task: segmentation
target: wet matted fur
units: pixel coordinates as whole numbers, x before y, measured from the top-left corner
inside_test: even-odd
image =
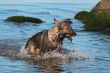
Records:
[[[62,48],[62,46],[64,38],[66,38],[70,40],[72,40],[72,37],[76,35],[76,34],[73,30],[71,26],[71,23],[73,22],[66,20],[65,20],[61,22],[59,20],[55,19],[54,18],[55,26],[50,30],[44,30],[36,34],[30,38],[27,42],[25,46],[25,48],[29,54],[44,54],[46,52],[55,50],[59,52],[60,52],[60,51]]]

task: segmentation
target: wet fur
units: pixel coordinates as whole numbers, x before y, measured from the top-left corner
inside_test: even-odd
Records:
[[[56,19],[54,19],[55,25],[53,28],[54,29],[49,30],[45,30],[38,33],[31,37],[27,42],[25,46],[25,48],[29,54],[44,54],[46,52],[55,50],[59,52],[61,52],[59,51],[63,48],[62,47],[61,45],[64,43],[62,43],[65,37],[67,37],[69,40],[70,36],[71,36],[71,37],[76,35],[76,34],[72,29],[70,24],[72,23],[70,21],[66,21],[60,22]],[[67,35],[67,32],[69,36],[65,36]]]
[[[25,47],[30,54],[42,54],[48,51],[51,51],[56,49],[57,47],[58,49],[58,44],[54,45],[56,44],[51,44],[53,43],[49,41],[48,36],[48,30],[43,30],[45,31],[42,31],[36,34],[30,38],[27,42]],[[30,53],[30,51],[31,51],[31,52]]]

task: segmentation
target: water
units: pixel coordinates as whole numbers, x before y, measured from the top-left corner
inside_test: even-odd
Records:
[[[42,2],[42,0],[39,3],[32,0],[31,1],[23,0],[22,2],[17,0],[13,1],[0,0],[0,50],[8,50],[8,51],[4,53],[9,53],[11,52],[10,56],[12,56],[12,52],[16,55],[20,49],[25,43],[28,39],[30,37],[34,34],[44,29],[50,29],[54,26],[53,21],[53,19],[54,17],[60,19],[58,20],[62,20],[68,18],[72,19],[73,23],[72,26],[76,32],[77,34],[78,35],[72,38],[74,39],[72,45],[66,38],[64,41],[64,47],[68,49],[69,50],[75,50],[75,52],[70,52],[70,55],[68,52],[68,55],[56,53],[54,51],[54,55],[52,56],[57,56],[60,58],[54,58],[49,56],[49,58],[37,60],[32,60],[34,59],[28,60],[23,60],[15,58],[15,56],[13,57],[0,56],[0,72],[3,73],[14,73],[12,72],[19,73],[110,73],[110,36],[99,34],[101,33],[95,32],[89,32],[83,31],[83,25],[80,21],[76,20],[73,18],[76,13],[83,10],[90,11],[98,1],[98,0],[92,1],[94,0],[85,1],[81,0],[77,0],[73,1],[72,0],[58,3],[57,4],[58,0],[55,1],[55,3],[51,1],[48,0],[44,2]],[[8,16],[12,16],[13,15],[26,15],[41,18],[41,19],[46,22],[40,25],[31,23],[18,24],[17,26],[15,23],[8,23],[4,22],[4,18],[5,20]],[[71,57],[68,59],[67,55]],[[48,55],[47,53],[46,57]]]

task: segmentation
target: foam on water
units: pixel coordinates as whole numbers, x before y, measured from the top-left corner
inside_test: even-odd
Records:
[[[42,56],[38,55],[34,57],[33,58],[38,60],[39,59],[45,59],[54,58],[67,59],[76,59],[80,60],[81,59],[85,59],[89,58],[88,55],[88,54],[75,50],[74,51],[65,49],[64,49],[60,52],[62,53],[56,52],[58,51],[53,51],[47,52],[43,55]],[[22,46],[20,50],[20,53],[17,55],[21,58],[31,58],[33,57],[32,56],[28,54],[24,48],[24,46]]]

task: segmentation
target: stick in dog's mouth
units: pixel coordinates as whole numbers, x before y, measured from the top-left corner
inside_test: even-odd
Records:
[[[65,36],[67,39],[71,41],[72,44],[72,39],[73,41],[72,37],[77,35],[75,34],[77,33],[72,34],[68,33],[66,33]]]

